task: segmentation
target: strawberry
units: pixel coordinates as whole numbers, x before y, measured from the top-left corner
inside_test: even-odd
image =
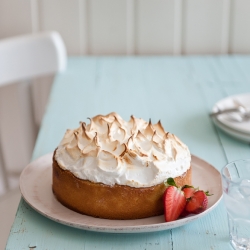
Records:
[[[167,181],[168,186],[166,190],[165,191],[163,198],[164,202],[165,220],[167,222],[173,221],[179,218],[179,217],[183,211],[186,205],[186,199],[184,193],[180,188],[175,185],[173,178],[169,178]]]
[[[181,187],[177,186],[173,178],[168,178],[164,183],[167,187],[163,197],[164,201],[165,221],[167,222],[175,220],[186,216],[190,214],[198,214],[202,212],[206,209],[208,204],[208,200],[207,196],[210,196],[209,192],[204,192],[203,190],[199,190],[199,188],[194,188],[193,186],[185,185]]]
[[[208,204],[208,200],[207,195],[209,195],[209,193],[207,192],[201,191],[203,190],[199,190],[195,192],[194,192],[192,196],[187,200],[187,203],[185,209],[188,213],[191,213],[198,214],[202,212],[206,209]]]
[[[187,199],[191,197],[197,189],[192,186],[186,185],[185,184],[182,188],[182,192],[183,191],[186,198]]]

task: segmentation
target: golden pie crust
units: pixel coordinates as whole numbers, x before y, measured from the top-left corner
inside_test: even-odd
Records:
[[[70,209],[83,214],[95,217],[110,219],[120,220],[137,219],[160,215],[164,214],[163,199],[163,194],[166,188],[166,187],[163,183],[151,187],[137,188],[124,185],[116,185],[111,186],[100,183],[96,183],[86,180],[79,179],[67,170],[63,170],[57,163],[53,155],[53,171],[52,175],[53,179],[52,188],[55,196],[59,202]],[[178,186],[182,186],[186,184],[191,185],[191,166],[188,171],[180,177],[174,178],[175,181]]]

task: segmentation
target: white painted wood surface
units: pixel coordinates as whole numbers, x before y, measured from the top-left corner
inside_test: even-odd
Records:
[[[34,32],[41,30],[57,30],[62,36],[66,44],[69,55],[79,55],[125,54],[198,54],[250,53],[250,34],[248,30],[250,22],[250,2],[246,0],[124,0],[6,0],[0,0],[0,38],[12,36],[19,34]]]
[[[31,17],[32,13],[31,4],[32,0],[20,0],[22,1],[14,0],[0,0],[0,39],[2,38],[6,38],[6,37],[18,35],[26,33],[30,33],[32,30],[32,21]]]
[[[174,16],[175,12],[175,5],[174,0],[167,1],[163,0],[139,0],[135,2],[136,17],[135,26],[135,34],[136,54],[173,54],[174,48],[175,20]]]
[[[230,44],[229,48],[229,52],[232,53],[249,53],[250,51],[250,35],[249,31],[250,17],[249,12],[250,14],[250,1],[246,0],[232,0],[231,13],[231,21],[229,43]]]
[[[80,16],[80,5],[78,0],[52,0],[54,1],[48,0],[42,0],[38,1],[37,8],[37,30],[57,30],[62,36],[64,41],[67,45],[67,49],[72,55],[76,55],[80,54],[80,40],[81,42],[80,36],[81,32],[80,27],[81,29]]]
[[[217,54],[222,52],[221,44],[223,40],[222,36],[223,34],[223,15],[224,17],[223,8],[223,1],[213,0],[187,0],[183,2],[184,7],[183,10],[183,54],[193,54],[197,53],[202,54]]]

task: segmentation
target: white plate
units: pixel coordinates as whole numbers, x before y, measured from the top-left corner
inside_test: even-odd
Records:
[[[220,110],[236,107],[233,101],[234,99],[247,108],[250,109],[250,93],[247,93],[243,94],[230,96],[221,100],[215,104],[213,108],[213,112],[217,111],[219,107]],[[232,121],[234,120],[230,119],[230,114],[222,114],[218,116],[217,117],[218,121],[228,127],[240,132],[247,133],[250,137],[250,120],[242,122]],[[238,115],[234,113],[233,115]]]
[[[93,231],[115,233],[129,233],[150,232],[164,230],[182,226],[190,222],[200,218],[212,211],[222,198],[222,191],[220,173],[210,164],[192,155],[193,185],[208,191],[214,195],[209,197],[208,208],[202,213],[177,220],[173,222],[164,222],[164,215],[142,219],[132,220],[110,220],[91,217],[77,213],[65,207],[57,201],[52,192],[52,152],[36,160],[28,165],[23,171],[20,177],[20,187],[23,198],[27,203],[37,211],[46,217],[57,222],[73,227]]]
[[[214,124],[224,131],[225,132],[235,138],[248,143],[250,142],[250,135],[246,133],[232,129],[233,128],[228,127],[219,121],[218,119],[214,118],[213,119]]]

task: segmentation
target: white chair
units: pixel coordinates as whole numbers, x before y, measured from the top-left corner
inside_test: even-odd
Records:
[[[19,36],[0,40],[0,170],[2,170],[4,186],[8,190],[8,183],[7,174],[19,172],[28,164],[31,158],[36,136],[36,132],[33,109],[34,103],[32,103],[31,88],[30,84],[32,79],[48,75],[53,75],[57,72],[62,71],[66,66],[67,57],[64,43],[60,35],[56,32],[41,32],[39,33]]]

